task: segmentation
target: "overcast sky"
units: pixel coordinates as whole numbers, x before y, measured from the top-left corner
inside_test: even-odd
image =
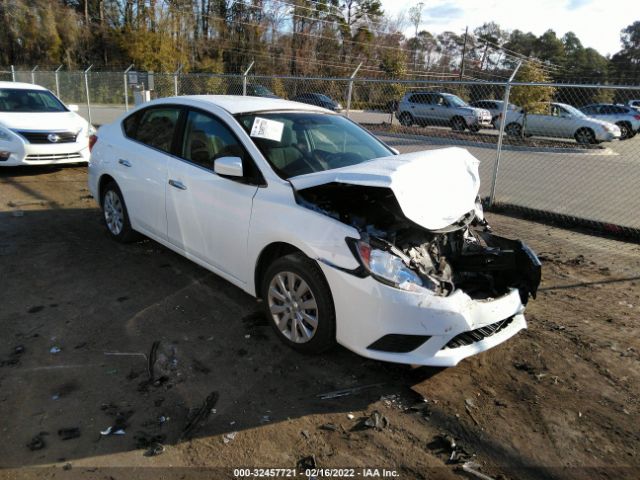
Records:
[[[494,21],[507,30],[519,29],[539,35],[551,27],[559,37],[568,31],[574,31],[585,47],[593,47],[603,55],[616,53],[620,48],[620,31],[628,25],[640,19],[640,2],[636,0],[423,0],[424,5],[423,22],[421,28],[437,34],[447,30],[464,34],[464,28],[468,25],[470,31],[485,22]],[[382,0],[384,11],[390,14],[396,14],[418,3],[418,0]],[[413,36],[413,28],[405,32]]]

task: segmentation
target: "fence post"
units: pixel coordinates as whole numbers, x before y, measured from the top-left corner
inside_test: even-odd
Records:
[[[243,76],[243,91],[242,95],[245,96],[246,96],[247,92],[247,76],[249,72],[252,68],[255,62],[253,61],[252,61],[248,68],[244,71]]]
[[[15,70],[14,65],[9,66],[11,67],[12,82],[13,82],[17,81],[15,79]]]
[[[497,154],[493,172],[488,208],[493,206],[495,199],[495,195],[497,179],[501,157],[502,147],[506,121],[506,117],[508,108],[511,84],[523,61],[520,61],[515,68],[506,84],[501,117],[499,134],[497,146]]]
[[[129,111],[128,100],[128,86],[127,77],[128,73],[134,66],[134,64],[132,64],[124,71],[123,76],[124,95],[125,105],[125,111]]]
[[[91,125],[92,123],[91,109],[89,91],[88,74],[91,69],[93,65],[91,64],[84,72],[84,76],[86,95],[86,100],[88,112],[88,120]]]
[[[183,67],[183,66],[181,63],[178,68],[174,73],[174,96],[178,96],[179,91],[178,86],[178,77]]]
[[[63,65],[61,65],[54,71],[55,79],[56,91],[56,95],[59,99],[60,97],[59,76],[58,73],[63,67]]]
[[[360,63],[353,72],[350,77],[349,85],[348,90],[347,97],[346,114],[347,118],[349,117],[350,113],[351,101],[352,97],[353,85],[353,80],[362,65],[362,61]]]
[[[38,65],[36,65],[31,71],[31,83],[34,84],[35,84],[35,72],[38,68]]]

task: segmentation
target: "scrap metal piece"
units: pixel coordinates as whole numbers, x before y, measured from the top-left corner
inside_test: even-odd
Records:
[[[219,398],[218,392],[214,391],[206,398],[202,405],[191,417],[185,426],[183,430],[180,438],[190,438],[199,425],[206,420],[215,406]]]

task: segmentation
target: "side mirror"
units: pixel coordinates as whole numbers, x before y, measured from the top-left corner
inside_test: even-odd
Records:
[[[223,176],[236,177],[244,177],[241,157],[239,157],[224,156],[226,157],[221,157],[214,160],[214,172],[219,175]]]
[[[76,112],[76,114],[79,110],[79,106],[76,104],[71,104],[67,106],[68,108],[71,112]]]

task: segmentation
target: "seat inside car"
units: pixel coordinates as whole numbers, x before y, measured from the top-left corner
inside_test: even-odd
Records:
[[[269,140],[263,140],[263,144],[265,148],[266,154],[270,162],[277,168],[284,171],[290,165],[303,157],[302,153],[298,149],[293,146],[294,139],[292,129],[286,126],[284,127],[281,141],[277,142]]]

